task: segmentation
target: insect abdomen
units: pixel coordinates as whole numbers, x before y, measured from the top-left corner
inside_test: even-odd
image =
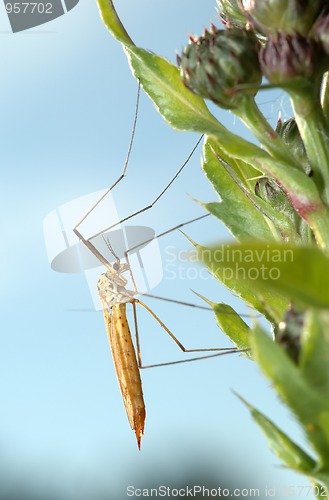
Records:
[[[118,304],[112,308],[112,316],[104,307],[104,316],[109,340],[117,376],[119,383],[127,414],[131,427],[135,432],[139,448],[140,448],[141,438],[144,432],[145,415],[146,415],[139,369],[129,327],[126,316],[126,304]]]

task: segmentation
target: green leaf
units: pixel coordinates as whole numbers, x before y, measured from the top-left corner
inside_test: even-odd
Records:
[[[329,443],[327,439],[327,433],[322,426],[322,420],[329,411],[329,400],[318,393],[305,377],[304,378],[297,365],[295,365],[280,346],[272,341],[260,327],[256,326],[251,337],[252,352],[255,359],[266,376],[270,379],[279,395],[287,404],[302,424],[313,447],[319,455],[322,464],[327,467],[329,466]]]
[[[315,390],[323,395],[323,397],[329,399],[329,311],[309,310],[306,314],[302,338],[302,346],[299,364],[303,376],[307,379],[309,384],[313,386]],[[327,418],[328,428],[329,433],[329,421]]]
[[[221,220],[238,240],[249,239],[272,240],[275,236],[279,239],[299,240],[291,221],[287,216],[271,207],[272,206],[254,194],[255,181],[251,186],[249,181],[241,177],[241,171],[235,172],[236,162],[230,158],[226,160],[222,159],[223,153],[218,142],[208,138],[204,148],[205,160],[203,164],[203,168],[209,180],[220,197],[222,202],[204,204],[205,208]]]
[[[243,321],[238,313],[230,306],[224,303],[215,303],[209,300],[200,294],[196,294],[211,306],[215,315],[217,324],[227,337],[228,336],[239,350],[244,351],[250,348],[250,338],[251,330],[247,324]],[[249,356],[250,352],[245,354]]]
[[[140,82],[142,87],[155,104],[158,110],[169,123],[173,127],[180,130],[186,130],[216,135],[221,134],[223,127],[209,111],[203,99],[190,91],[183,85],[178,68],[167,60],[155,54],[140,48],[130,46],[125,48],[131,66],[135,76]]]
[[[312,469],[314,469],[316,465],[315,460],[307,454],[283,432],[269,419],[240,396],[236,394],[239,398],[249,409],[253,418],[265,434],[270,447],[277,456],[290,468],[301,473],[307,473],[311,475]]]
[[[114,37],[122,43],[127,54],[130,64],[135,76],[140,82],[145,91],[153,101],[166,120],[174,127],[181,130],[190,130],[200,132],[205,131],[210,134],[219,134],[224,128],[209,111],[203,99],[190,92],[182,83],[178,68],[165,59],[136,46],[126,31],[117,14],[112,0],[98,0],[98,4],[103,21]]]
[[[313,476],[316,480],[321,482],[322,484],[312,481],[313,492],[315,496],[315,498],[318,498],[322,500],[327,499],[329,498],[329,475],[325,473],[323,473],[315,472]]]
[[[221,245],[208,249],[200,248],[200,259],[211,267],[212,272],[222,281],[221,276],[232,273],[236,280],[241,282],[242,288],[253,288],[260,291],[265,299],[266,290],[270,290],[284,296],[288,299],[301,302],[308,306],[313,306],[321,308],[329,308],[329,259],[317,246],[307,247],[288,245],[282,245],[274,243],[268,244],[256,242],[245,242],[239,245]]]
[[[319,416],[319,425],[320,425],[323,432],[326,437],[327,442],[329,442],[329,412],[327,411],[323,411]]]
[[[246,197],[228,174],[225,169],[223,169],[214,155],[212,148],[216,147],[216,143],[212,140],[208,138],[204,146],[204,159],[203,168],[207,177],[220,197],[222,202],[208,203],[204,204],[205,208],[221,220],[238,240],[253,237],[266,240],[272,236],[269,227],[264,218]]]
[[[231,249],[236,249],[237,253],[240,249],[248,248],[251,245],[228,245],[224,244],[211,248],[207,248],[197,244],[190,239],[198,251],[200,260],[206,265],[214,276],[235,294],[248,303],[261,313],[265,315],[270,321],[280,322],[290,302],[289,298],[265,285],[259,280],[251,280],[247,279],[244,267],[246,263],[241,258],[240,260],[235,256],[232,257]],[[258,273],[258,267],[256,269],[253,261],[253,267]],[[255,264],[258,266],[258,260]],[[247,264],[252,265],[249,261]]]

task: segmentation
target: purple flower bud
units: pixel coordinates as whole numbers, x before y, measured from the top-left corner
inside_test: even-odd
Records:
[[[317,17],[321,11],[327,4],[326,0],[240,0],[253,26],[265,34],[272,35],[279,32],[288,35],[300,34],[304,36],[308,35]]]
[[[328,65],[327,58],[320,43],[314,40],[305,38],[299,35],[288,35],[280,33],[275,37],[269,38],[265,45],[261,48],[259,56],[261,66],[263,73],[270,82],[276,84],[286,84],[293,83],[294,78],[301,77],[308,79],[312,79]]]

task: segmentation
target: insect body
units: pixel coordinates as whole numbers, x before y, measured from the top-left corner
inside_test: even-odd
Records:
[[[108,272],[102,274],[99,279],[98,284],[98,290],[102,305],[106,329],[118,380],[129,422],[136,435],[138,446],[140,450],[141,438],[144,432],[145,415],[146,415],[139,368],[133,343],[126,315],[126,303],[129,302],[135,303],[134,292],[130,291],[125,288],[127,280],[120,274],[128,269],[128,264],[115,263],[114,266],[114,273]]]

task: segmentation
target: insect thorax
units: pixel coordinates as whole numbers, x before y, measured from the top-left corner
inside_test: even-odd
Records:
[[[131,302],[133,301],[134,292],[126,289],[122,284],[122,278],[118,275],[112,274],[111,272],[108,272],[101,274],[101,275],[98,281],[98,290],[101,300],[105,302],[109,308],[111,308],[118,304],[122,303]]]

